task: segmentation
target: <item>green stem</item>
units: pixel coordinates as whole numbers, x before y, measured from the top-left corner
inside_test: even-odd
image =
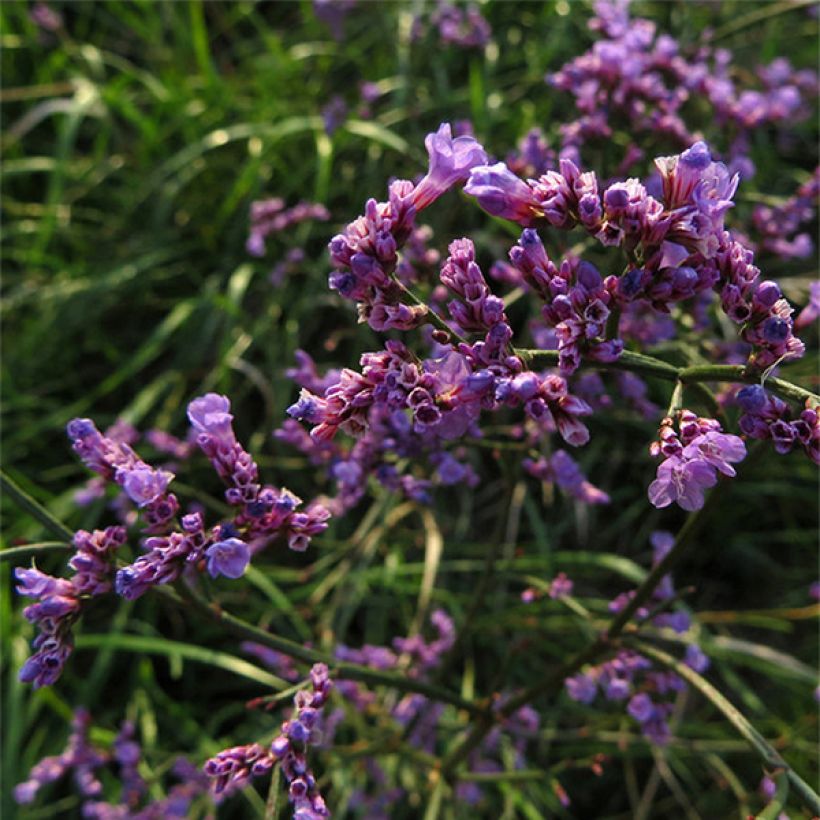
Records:
[[[424,301],[397,279],[393,276],[393,280],[397,287],[416,305],[424,307],[427,310],[426,317],[427,322],[434,325],[439,329],[446,333],[451,337],[456,339],[458,342],[467,343],[466,340],[455,331]]]
[[[4,471],[0,471],[0,489],[5,493],[20,507],[28,512],[58,539],[69,541],[73,540],[74,533],[54,516],[39,502],[27,493],[12,479]]]
[[[173,590],[157,586],[154,591],[179,604],[192,606],[198,611],[226,627],[233,634],[259,643],[308,664],[325,663],[336,677],[377,685],[387,686],[401,691],[421,694],[431,699],[451,704],[473,715],[484,715],[484,709],[482,705],[469,701],[442,687],[430,684],[399,674],[382,671],[351,663],[339,662],[331,656],[313,649],[309,649],[295,642],[266,631],[236,617],[187,590],[184,599]]]
[[[614,362],[585,362],[581,364],[598,369],[624,370],[647,376],[653,376],[672,381],[680,381],[685,384],[696,384],[704,382],[722,382],[752,384],[764,383],[767,388],[787,398],[801,402],[808,400],[816,404],[820,404],[820,397],[808,390],[785,380],[777,378],[761,379],[761,375],[741,365],[699,365],[680,368],[653,357],[625,350]],[[558,366],[558,351],[546,350],[519,349],[514,352],[526,363],[531,366]]]
[[[640,606],[649,599],[666,574],[673,568],[684,555],[691,540],[721,496],[722,483],[708,496],[704,507],[690,515],[681,529],[671,550],[649,573],[627,605],[612,621],[608,629],[589,645],[556,670],[509,700],[495,712],[482,715],[469,732],[463,735],[443,761],[442,770],[445,777],[452,777],[455,768],[486,735],[492,728],[496,720],[509,716],[521,707],[542,695],[559,691],[565,679],[606,652],[614,649],[621,634]]]
[[[605,636],[611,641],[617,639],[636,612],[650,597],[662,580],[679,562],[687,550],[692,538],[707,516],[716,505],[721,495],[720,489],[722,484],[709,494],[703,507],[690,515],[679,532],[672,548],[652,569],[623,610],[613,619]]]
[[[820,798],[810,786],[797,775],[780,755],[737,708],[708,681],[685,664],[662,650],[642,641],[625,638],[625,642],[637,651],[675,672],[714,705],[758,754],[766,766],[772,769],[785,771],[789,784],[814,815],[820,815]]]
[[[65,552],[71,550],[71,544],[62,542],[43,542],[24,545],[10,548],[0,551],[0,562],[7,561],[17,562],[17,560],[54,552]]]
[[[279,819],[281,806],[280,804],[281,782],[281,766],[278,762],[273,769],[271,781],[269,788],[265,809],[264,820],[275,820]]]
[[[563,684],[564,679],[577,671],[586,664],[597,658],[610,645],[602,636],[551,673],[544,676],[540,681],[509,700],[500,708],[492,712],[485,712],[479,716],[473,727],[458,740],[442,762],[442,777],[452,778],[455,769],[483,739],[498,721],[509,716],[521,707],[546,692],[559,690]]]
[[[674,418],[676,414],[683,406],[683,384],[679,379],[676,383],[672,393],[667,411],[666,416],[670,418]]]

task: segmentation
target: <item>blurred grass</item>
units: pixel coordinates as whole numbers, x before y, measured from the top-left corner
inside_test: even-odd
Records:
[[[423,137],[443,120],[471,119],[487,149],[501,157],[536,123],[552,137],[572,114],[569,96],[548,91],[542,78],[588,46],[588,3],[492,3],[482,7],[493,25],[494,41],[484,54],[408,43],[411,3],[363,3],[345,21],[346,39],[337,43],[313,16],[309,2],[141,2],[53,3],[67,23],[58,34],[39,31],[22,1],[0,4],[3,136],[2,427],[4,467],[23,487],[74,528],[111,522],[103,503],[75,511],[70,495],[86,473],[72,458],[61,428],[74,415],[90,415],[103,426],[121,416],[145,429],[155,426],[182,433],[186,401],[203,390],[226,392],[233,400],[239,434],[260,457],[265,478],[311,498],[317,473],[269,438],[295,391],[282,374],[300,346],[324,363],[348,364],[378,342],[326,288],[325,242],[395,175],[413,177],[425,169]],[[112,729],[125,714],[137,716],[152,767],[179,750],[198,761],[230,742],[250,742],[277,724],[242,707],[260,689],[210,667],[206,677],[181,665],[121,651],[128,642],[195,642],[223,654],[236,649],[212,627],[185,623],[178,613],[149,598],[111,618],[111,603],[91,607],[77,651],[58,687],[33,694],[15,680],[30,638],[4,564],[0,565],[4,728],[0,815],[15,817],[10,791],[37,759],[60,750],[66,717],[76,703],[93,704],[97,721]],[[454,690],[484,692],[504,663],[520,686],[577,645],[578,624],[561,608],[535,616],[516,599],[528,573],[545,579],[562,569],[577,579],[579,601],[601,613],[604,595],[629,587],[649,563],[648,534],[683,520],[673,512],[650,511],[641,492],[651,468],[643,454],[650,426],[603,414],[592,421],[593,440],[581,460],[614,498],[611,508],[583,510],[527,487],[506,595],[489,596],[465,652],[463,678],[449,682]],[[377,497],[372,519],[349,545],[347,538],[364,513],[336,523],[305,557],[277,552],[254,569],[248,584],[218,586],[219,600],[282,633],[304,641],[320,621],[323,641],[386,643],[413,623],[424,565],[425,531],[413,514],[362,546],[391,504]],[[733,485],[693,560],[677,574],[678,586],[697,585],[697,607],[726,611],[803,606],[816,571],[816,480],[800,454],[778,459],[770,454]],[[715,678],[800,771],[816,771],[816,715],[805,668],[817,668],[816,623],[784,620],[775,631],[760,624],[714,624]],[[588,766],[567,766],[559,778],[575,802],[565,813],[547,783],[525,783],[499,792],[498,816],[631,817],[623,779],[645,781],[655,764],[649,749],[617,711],[589,713],[593,732],[565,712],[565,697],[543,705],[544,729],[530,764],[550,768],[560,759],[608,756],[601,776],[593,779]],[[708,23],[746,67],[785,54],[798,66],[816,65],[817,23],[801,9],[775,4],[680,2],[634,4],[685,43]],[[509,513],[515,468],[499,454],[481,452],[488,481],[473,493],[459,489],[439,491],[436,516],[445,544],[430,599],[461,621],[484,563],[488,536]],[[730,816],[741,799],[755,803],[759,767],[708,708],[693,698],[666,757],[702,817]],[[809,122],[784,146],[771,131],[756,134],[752,152],[759,174],[748,194],[788,195],[817,162],[816,123]],[[244,250],[249,202],[270,195],[324,202],[333,218],[274,241],[267,261],[249,260]],[[431,209],[438,247],[472,230],[483,253],[502,256],[511,239],[495,235],[476,209],[457,209],[450,203]],[[41,540],[42,528],[3,499],[4,541]],[[276,290],[267,281],[268,268],[295,244],[308,250],[303,269]],[[326,135],[319,110],[336,95],[344,97],[352,116],[334,134]],[[423,774],[403,768],[410,799],[404,817],[420,817],[428,793]],[[358,82],[377,81],[385,92],[371,121],[358,116]],[[326,771],[341,806],[364,769],[334,765]],[[812,261],[764,269],[764,275],[793,280],[798,294],[815,271]],[[682,816],[677,802],[661,789],[650,816]],[[207,469],[199,464],[189,483],[219,492]],[[790,369],[795,379],[817,378],[812,358]],[[262,801],[231,803],[236,816],[256,816]],[[373,730],[351,715],[341,740]],[[765,658],[765,646],[796,659],[792,667]],[[103,654],[81,648],[108,631]],[[357,568],[354,585],[339,568],[349,556]],[[773,12],[740,26],[752,6]],[[46,571],[61,571],[61,557],[38,561]],[[624,144],[599,159],[608,168]],[[733,218],[742,219],[751,206],[742,202]]]

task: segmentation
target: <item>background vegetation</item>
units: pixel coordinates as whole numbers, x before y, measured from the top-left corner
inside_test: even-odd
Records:
[[[62,428],[72,416],[92,416],[101,428],[117,419],[183,434],[186,401],[210,389],[231,396],[240,437],[260,462],[265,479],[311,498],[319,473],[270,436],[297,392],[284,373],[299,346],[329,366],[348,365],[379,341],[326,286],[326,241],[394,176],[412,178],[425,169],[424,136],[442,121],[470,119],[487,150],[503,157],[533,124],[552,136],[573,114],[572,99],[545,86],[543,76],[589,47],[587,3],[489,3],[482,7],[494,31],[485,51],[441,48],[433,33],[415,44],[409,38],[414,3],[361,3],[346,18],[344,39],[336,41],[305,2],[100,2],[52,4],[65,20],[59,32],[44,32],[31,21],[29,4],[5,1],[0,8],[3,85],[3,469],[72,529],[113,523],[104,501],[78,510],[71,497],[87,474],[72,456]],[[645,451],[654,425],[624,415],[597,413],[581,463],[614,500],[611,506],[585,509],[523,480],[514,455],[482,450],[482,486],[437,490],[430,516],[374,489],[370,497],[301,556],[273,549],[242,583],[216,585],[221,603],[280,634],[302,641],[386,644],[413,623],[428,540],[440,533],[445,543],[432,598],[460,623],[469,607],[490,543],[499,542],[510,569],[493,579],[448,685],[466,696],[492,691],[500,667],[511,686],[524,685],[575,646],[571,614],[557,604],[523,605],[520,590],[563,569],[575,580],[579,601],[603,618],[609,597],[630,587],[649,562],[649,532],[679,527],[684,514],[650,509],[643,492],[654,470]],[[244,708],[265,687],[211,661],[192,660],[185,647],[200,646],[238,656],[235,640],[149,595],[135,604],[100,600],[84,620],[76,652],[58,685],[33,693],[15,678],[32,636],[2,563],[3,702],[2,816],[71,817],[78,800],[60,787],[26,813],[11,804],[11,789],[42,756],[60,751],[73,707],[90,706],[104,742],[126,714],[137,721],[150,772],[160,772],[179,752],[198,762],[229,744],[251,742],[276,727],[276,716]],[[700,535],[699,548],[675,578],[680,589],[694,584],[712,681],[732,698],[809,782],[817,780],[816,617],[807,588],[816,577],[816,473],[800,452],[778,458],[769,450],[747,463]],[[503,785],[489,793],[482,817],[607,817],[743,816],[759,809],[760,764],[709,705],[692,692],[681,703],[675,738],[661,760],[620,709],[569,709],[565,695],[540,708],[543,732],[530,764],[556,771],[573,804],[562,809],[549,780]],[[817,20],[792,3],[694,2],[638,3],[635,10],[686,44],[708,26],[744,67],[787,55],[796,66],[814,66],[817,46]],[[789,196],[816,166],[816,123],[809,121],[785,151],[771,133],[756,132],[752,152],[759,175],[741,190],[731,224],[742,224],[755,201]],[[250,201],[272,195],[326,203],[332,222],[304,226],[271,242],[266,260],[252,260],[244,250]],[[453,195],[431,212],[438,247],[471,231],[486,258],[501,258],[513,238]],[[338,817],[363,773],[359,764],[330,751],[319,763]],[[811,259],[764,269],[799,303],[817,266]],[[5,546],[44,539],[40,525],[3,499]],[[430,792],[424,771],[406,767],[402,776],[410,798],[395,817],[420,817]],[[218,483],[202,459],[183,478],[207,505],[218,493]],[[301,269],[274,288],[267,273],[288,248],[308,251]],[[265,800],[252,790],[224,805],[225,816],[255,816]],[[349,119],[328,135],[320,111],[337,95],[347,103]],[[360,117],[359,81],[376,81],[383,92],[368,120]],[[618,133],[613,149],[587,161],[606,177],[630,136]],[[816,360],[811,356],[788,371],[794,381],[816,386]],[[353,721],[340,729],[340,742],[351,744],[365,729]],[[153,651],[126,651],[131,636],[146,638]],[[607,757],[600,777],[587,764],[599,752]],[[60,572],[62,556],[39,562],[44,571]],[[468,811],[452,803],[448,817]]]

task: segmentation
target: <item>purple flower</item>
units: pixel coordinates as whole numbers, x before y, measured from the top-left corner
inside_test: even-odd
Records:
[[[683,457],[690,460],[699,458],[713,466],[723,474],[731,477],[735,476],[736,472],[729,462],[740,462],[746,457],[746,450],[744,442],[738,436],[716,432],[708,432],[694,439],[683,451]]]
[[[232,440],[233,436],[232,423],[233,417],[230,413],[230,402],[227,397],[212,392],[192,401],[188,406],[187,415],[192,425],[197,432],[207,434],[221,439]]]
[[[229,538],[211,545],[205,552],[207,559],[207,569],[211,577],[215,578],[221,575],[235,580],[243,575],[250,561],[250,551],[248,545],[238,538]]]
[[[679,456],[671,456],[662,462],[658,467],[656,480],[649,485],[648,492],[650,501],[656,508],[664,508],[676,501],[683,510],[692,511],[702,508],[704,502],[704,490],[715,485],[717,480],[715,470],[704,461],[699,460],[687,461]]]
[[[588,675],[580,673],[572,677],[565,679],[565,687],[570,698],[578,702],[589,704],[594,700],[597,692],[595,681]]]
[[[697,644],[691,644],[686,647],[685,664],[695,671],[701,673],[707,670],[711,662],[702,650]]]
[[[487,156],[483,148],[473,137],[463,136],[453,139],[450,124],[442,123],[437,132],[429,134],[424,141],[429,155],[429,171],[413,190],[410,198],[418,211],[428,206],[453,186],[467,179],[472,168],[487,162]]]
[[[531,227],[543,214],[531,188],[508,169],[502,161],[493,165],[481,165],[472,169],[464,191],[477,199],[479,205],[489,214],[513,221],[525,227]]]
[[[632,698],[627,707],[629,714],[641,723],[645,723],[651,719],[655,713],[655,707],[650,697],[644,693],[639,693]]]
[[[122,476],[118,475],[117,479],[130,499],[140,507],[144,507],[164,494],[170,481],[174,474],[164,470],[155,470],[147,466],[143,466],[136,469],[122,471]]]

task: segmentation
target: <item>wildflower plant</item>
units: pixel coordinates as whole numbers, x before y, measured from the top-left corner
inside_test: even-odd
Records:
[[[309,232],[327,229],[327,286],[307,312],[334,311],[320,347],[309,334],[278,356],[283,396],[267,390],[265,376],[241,356],[252,337],[239,334],[227,359],[266,396],[266,437],[240,435],[248,402],[225,395],[216,377],[185,398],[187,425],[141,432],[125,421],[101,428],[80,409],[66,424],[68,446],[91,477],[71,497],[90,529],[70,529],[10,476],[3,474],[4,493],[34,516],[56,540],[6,547],[29,630],[27,656],[14,658],[18,682],[53,693],[87,675],[88,698],[81,707],[47,694],[74,718],[63,752],[43,758],[13,788],[16,805],[30,806],[71,774],[72,806],[89,818],[277,815],[284,807],[297,820],[336,816],[437,818],[457,809],[498,817],[518,803],[529,816],[591,816],[590,783],[628,780],[628,805],[648,815],[660,777],[687,815],[697,814],[669,763],[682,747],[710,749],[719,726],[735,731],[746,785],[710,750],[705,757],[748,809],[751,784],[761,782],[765,817],[786,809],[820,814],[805,758],[753,725],[764,710],[754,691],[740,688],[727,658],[778,669],[801,699],[810,698],[815,671],[787,653],[726,635],[720,625],[733,619],[701,598],[704,534],[719,510],[750,503],[743,487],[758,460],[805,474],[820,462],[820,402],[805,364],[816,346],[817,291],[780,281],[780,264],[799,264],[812,252],[817,170],[776,205],[742,199],[755,183],[754,132],[782,137],[811,114],[818,78],[781,58],[757,67],[751,81],[733,69],[733,54],[711,42],[678,43],[620,0],[598,0],[590,23],[591,49],[548,73],[541,94],[567,94],[575,110],[565,121],[524,129],[518,144],[486,138],[468,122],[442,122],[422,140],[427,158],[401,179],[387,175],[347,213],[327,197],[264,191],[251,203],[245,253],[275,259],[265,283],[272,300],[310,267]],[[112,655],[127,650],[160,709],[179,718],[181,760],[143,752],[158,730],[141,695],[124,704],[116,732],[97,727],[89,710]],[[468,60],[492,49],[495,29],[477,6],[440,3],[400,22],[407,46],[435,38]],[[233,673],[243,687],[202,676],[204,731],[196,732],[177,701],[193,698],[182,660]],[[311,120],[320,156],[332,156],[338,132],[379,133],[338,101],[339,121]],[[327,0],[312,5],[320,25],[340,45],[365,4]],[[787,608],[767,599],[748,615],[754,623],[794,624],[817,607]],[[38,3],[31,20],[50,36],[64,36],[63,18]],[[631,747],[654,768],[640,797]],[[370,117],[389,83],[360,88]],[[168,656],[170,677],[158,679],[143,653]],[[696,97],[719,128],[703,134]],[[618,134],[614,163],[597,148]],[[696,707],[708,722],[687,722]]]

